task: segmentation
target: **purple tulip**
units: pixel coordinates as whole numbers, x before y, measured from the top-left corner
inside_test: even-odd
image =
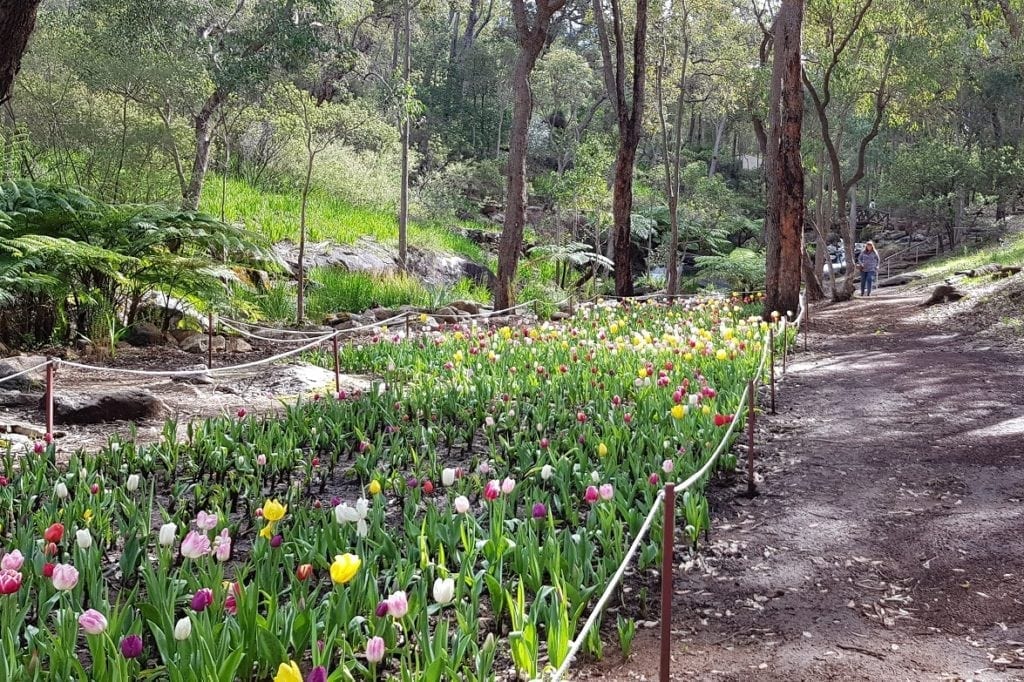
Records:
[[[325,667],[321,666],[316,666],[311,670],[306,682],[327,682],[327,671]]]
[[[544,504],[540,502],[538,502],[533,505],[532,514],[534,519],[541,519],[547,517],[547,510]]]
[[[270,546],[273,548],[277,548],[281,545],[283,541],[283,537],[279,534],[275,534],[270,541]]]
[[[191,608],[197,612],[202,612],[213,603],[213,591],[209,588],[201,588],[193,595],[191,602]]]
[[[142,654],[143,648],[143,641],[140,635],[136,634],[130,634],[121,639],[120,646],[120,650],[125,659],[133,659],[137,658]]]
[[[376,616],[382,618],[388,614],[388,602],[385,600],[379,603],[376,608],[375,612]]]

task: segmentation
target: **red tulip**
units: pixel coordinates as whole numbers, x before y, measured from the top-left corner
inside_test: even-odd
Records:
[[[312,565],[307,563],[299,566],[296,571],[296,577],[301,581],[305,581],[309,579],[313,573],[313,569]]]
[[[434,487],[433,483],[429,479],[422,482],[422,489],[424,493],[428,495],[432,494]]]
[[[55,523],[45,530],[43,537],[47,542],[56,543],[61,541],[64,533],[64,526],[60,523]]]

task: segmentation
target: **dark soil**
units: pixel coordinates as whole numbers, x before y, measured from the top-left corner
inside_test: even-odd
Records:
[[[677,547],[671,679],[768,680],[1024,680],[1024,356],[996,350],[977,350],[978,339],[935,324],[916,306],[921,297],[889,292],[841,305],[815,307],[807,353],[794,353],[779,387],[778,414],[760,421],[759,497],[746,499],[742,482],[708,489],[713,507],[712,536],[695,558]],[[609,646],[603,662],[577,665],[576,679],[658,679],[659,629],[639,630],[628,662]]]

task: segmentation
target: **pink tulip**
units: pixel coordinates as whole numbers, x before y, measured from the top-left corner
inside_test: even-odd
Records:
[[[365,655],[367,662],[374,664],[378,663],[383,659],[385,651],[385,644],[384,639],[378,636],[374,636],[367,642]]]
[[[257,465],[260,466],[265,466],[267,462],[267,456],[264,454],[259,454],[256,459]]]
[[[52,574],[52,582],[55,589],[63,591],[70,591],[77,585],[79,577],[79,572],[74,566],[67,564],[58,564],[54,566]]]
[[[607,483],[600,486],[599,490],[599,494],[602,500],[607,501],[611,500],[614,495],[614,490],[612,484]]]
[[[0,572],[0,595],[8,595],[17,592],[20,588],[23,578],[22,574],[16,570],[4,568]]]
[[[484,495],[485,499],[492,501],[499,497],[501,489],[501,485],[498,480],[494,479],[485,484]]]
[[[79,624],[86,633],[90,635],[98,635],[103,633],[106,629],[108,624],[106,618],[99,612],[93,609],[89,609],[78,617]]]
[[[388,597],[387,602],[389,615],[396,619],[400,619],[406,615],[408,611],[408,602],[406,593],[403,591],[397,591]]]
[[[190,559],[198,559],[209,554],[211,550],[211,544],[209,539],[203,534],[194,531],[190,531],[181,544],[181,555]]]
[[[197,527],[205,531],[209,531],[214,529],[218,525],[219,521],[217,514],[209,514],[204,511],[200,511],[196,518],[196,523]]]
[[[667,474],[671,474],[674,470],[674,462],[670,459],[665,459],[662,464],[662,468],[663,472]]]
[[[586,488],[584,496],[584,500],[589,504],[594,504],[598,500],[599,496],[598,490],[596,486],[591,485]]]
[[[502,492],[506,495],[511,494],[515,487],[515,480],[507,477],[503,481],[501,487]]]
[[[24,558],[20,550],[16,549],[0,558],[0,569],[19,571],[24,563]]]
[[[221,562],[227,562],[231,553],[232,542],[229,531],[226,527],[214,540],[213,545],[213,551],[217,560]]]

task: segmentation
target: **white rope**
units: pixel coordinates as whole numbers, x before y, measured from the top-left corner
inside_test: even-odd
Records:
[[[262,336],[250,332],[226,322],[222,319],[220,322],[221,326],[240,334],[246,337],[270,343],[285,344],[290,344],[301,343],[310,339],[307,338],[283,339]],[[320,332],[321,335],[329,338],[332,334]],[[290,330],[273,330],[285,332]]]
[[[10,375],[0,378],[0,384],[14,379],[18,377],[35,371],[45,367],[52,363],[51,359],[46,361],[33,367],[26,369]]]
[[[270,329],[262,325],[240,321],[220,316],[219,321],[232,329],[231,325],[242,325],[253,328],[257,328]],[[293,330],[276,328],[272,330],[282,334],[299,335],[307,337],[322,334],[322,332],[306,330]]]
[[[556,682],[564,676],[603,609],[650,528],[657,511],[662,508],[661,503],[664,496],[664,490],[660,490],[642,526],[619,567],[579,633],[574,640],[564,661],[551,677],[552,682]],[[676,493],[686,490],[703,477],[717,460],[728,444],[730,438],[747,403],[749,391],[744,389],[740,403],[727,430],[713,454],[700,469],[683,482],[673,487]],[[769,352],[768,344],[765,344],[755,377],[755,382],[762,375]]]
[[[268,364],[296,355],[312,348],[337,335],[337,332],[313,340],[301,347],[287,351],[271,357],[238,365],[199,370],[155,371],[120,368],[103,367],[68,361],[56,361],[60,367],[64,365],[88,371],[97,371],[145,376],[162,376],[166,377],[181,376],[194,376],[227,373]]]

